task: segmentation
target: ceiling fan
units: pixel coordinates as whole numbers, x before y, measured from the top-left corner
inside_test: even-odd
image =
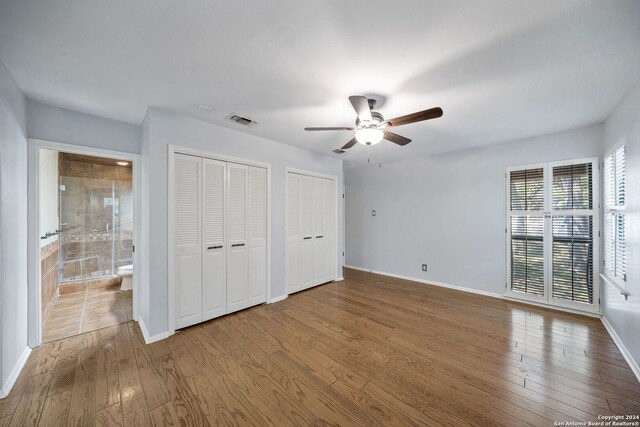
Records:
[[[389,120],[385,120],[382,114],[373,110],[376,103],[376,99],[368,99],[364,96],[350,96],[349,99],[357,115],[355,127],[306,127],[305,131],[351,131],[356,130],[355,136],[340,149],[346,150],[352,147],[358,142],[364,145],[374,145],[381,141],[383,138],[396,144],[403,146],[411,142],[411,139],[402,136],[384,129],[441,117],[444,113],[440,107],[436,107],[414,113]]]

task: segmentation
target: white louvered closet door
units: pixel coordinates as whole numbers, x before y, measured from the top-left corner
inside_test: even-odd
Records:
[[[174,251],[175,255],[174,270],[174,279],[176,288],[175,315],[177,329],[200,322],[202,318],[201,291],[201,254],[202,250],[200,221],[201,213],[200,189],[201,185],[201,158],[176,153],[174,175],[174,209],[175,222]]]
[[[202,322],[217,317],[226,313],[226,254],[225,185],[226,163],[219,161],[203,158],[202,163],[203,172],[202,177],[202,216],[203,240],[202,263]]]
[[[248,307],[248,259],[247,204],[248,166],[228,162],[227,167],[227,314]]]
[[[250,306],[266,302],[266,260],[267,250],[266,246],[267,236],[267,214],[266,210],[267,186],[267,176],[265,168],[249,167],[248,174],[248,240],[249,247],[248,252],[249,263],[248,276],[248,304]]]
[[[336,185],[334,180],[324,179],[325,194],[324,213],[324,244],[323,255],[324,261],[323,276],[322,283],[335,280],[335,268],[337,260],[336,255]]]
[[[313,180],[313,220],[314,254],[314,284],[318,284],[323,282],[326,261],[325,238],[324,234],[325,230],[325,179],[315,177]]]
[[[300,199],[300,250],[299,254],[300,258],[300,277],[301,289],[305,289],[314,285],[314,236],[313,231],[314,195],[314,182],[312,177],[300,175],[300,191],[299,195]]]
[[[286,197],[286,214],[287,218],[286,227],[286,286],[288,294],[300,290],[300,255],[299,257],[301,236],[300,231],[300,176],[292,173],[288,173],[286,183],[287,196]]]

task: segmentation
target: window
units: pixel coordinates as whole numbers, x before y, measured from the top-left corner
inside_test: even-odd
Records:
[[[597,231],[598,220],[597,201],[597,159],[589,158],[509,168],[507,172],[507,294],[514,297],[575,309],[594,311],[598,309],[598,288],[594,285],[597,271],[598,248],[594,241]]]
[[[604,270],[607,277],[623,285],[626,280],[625,222],[625,215],[624,211],[626,198],[625,191],[626,170],[625,163],[625,147],[622,146],[604,160],[604,197],[605,201],[604,212],[604,235],[605,239]]]

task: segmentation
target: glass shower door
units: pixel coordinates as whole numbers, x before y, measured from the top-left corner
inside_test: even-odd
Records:
[[[114,262],[113,255],[115,242],[113,225],[117,202],[115,195],[115,184],[114,180],[79,176],[60,176],[60,227],[61,231],[60,276],[60,282],[86,279],[114,274]]]

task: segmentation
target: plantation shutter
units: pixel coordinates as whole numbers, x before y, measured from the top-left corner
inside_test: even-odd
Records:
[[[511,290],[536,295],[544,295],[544,168],[535,168],[533,169],[516,170],[510,172],[510,183],[509,187],[510,195],[510,272]]]
[[[592,163],[581,163],[564,165],[553,167],[552,190],[552,208],[555,213],[552,219],[552,287],[553,297],[590,304],[593,303],[593,189],[593,168]]]
[[[599,248],[593,240],[598,233],[599,223],[597,207],[598,184],[596,158],[552,162],[508,169],[507,196],[507,293],[514,297],[582,310],[598,310],[598,294],[597,281]],[[620,234],[618,223],[611,223],[609,234]],[[614,198],[621,197],[619,191]],[[621,258],[614,257],[615,262]]]
[[[626,227],[624,209],[626,198],[626,170],[625,147],[622,146],[604,160],[604,192],[605,206],[604,213],[605,243],[604,266],[606,275],[611,278],[622,282],[626,281],[626,256],[625,231]]]

